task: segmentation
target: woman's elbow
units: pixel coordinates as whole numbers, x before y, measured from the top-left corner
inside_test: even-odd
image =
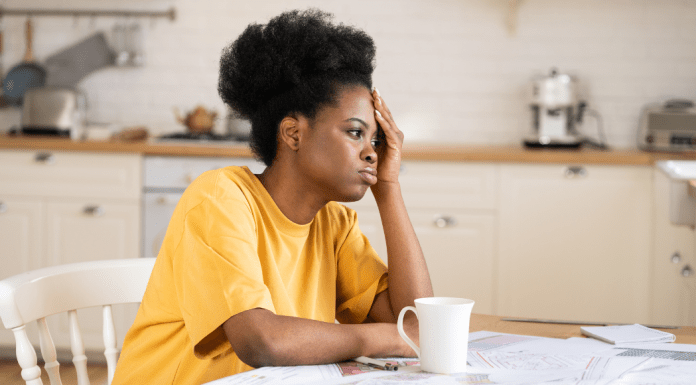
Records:
[[[247,335],[244,341],[237,341],[232,344],[234,350],[240,360],[250,366],[256,368],[266,366],[276,366],[281,365],[279,357],[278,350],[274,345],[271,338],[261,335]]]
[[[223,326],[226,335],[233,349],[240,360],[246,364],[255,368],[265,366],[277,366],[286,364],[287,358],[284,352],[282,341],[274,333],[273,327],[264,327],[265,322],[257,322],[260,320],[246,319],[249,314],[242,314],[235,316],[229,319]]]

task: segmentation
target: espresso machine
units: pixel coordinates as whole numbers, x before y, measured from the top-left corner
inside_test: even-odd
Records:
[[[559,73],[556,69],[552,69],[548,76],[540,76],[532,80],[531,110],[532,114],[532,133],[523,139],[524,145],[530,147],[575,148],[580,147],[584,141],[578,130],[577,126],[581,123],[585,111],[586,103],[580,100],[578,85],[575,79],[571,75]]]

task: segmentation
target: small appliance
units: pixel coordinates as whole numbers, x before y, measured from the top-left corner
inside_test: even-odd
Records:
[[[41,87],[27,90],[24,97],[21,120],[21,133],[28,135],[44,135],[69,137],[73,139],[79,139],[84,128],[85,116],[85,100],[83,95],[71,88],[49,87]]]
[[[579,97],[579,87],[575,78],[567,74],[559,73],[554,67],[548,75],[535,78],[532,83],[532,96],[531,100],[532,120],[532,133],[523,139],[523,143],[529,147],[543,147],[576,148],[589,141],[579,133],[578,126],[582,121],[586,108],[586,103]],[[603,143],[589,142],[599,147],[604,147]],[[600,121],[598,117],[598,127],[600,127]]]
[[[649,104],[643,108],[639,124],[638,137],[638,145],[640,149],[651,151],[696,151],[696,108],[693,101],[684,99],[671,99],[661,103],[655,103]]]

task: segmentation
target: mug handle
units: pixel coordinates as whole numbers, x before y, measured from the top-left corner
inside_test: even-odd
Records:
[[[418,319],[418,315],[415,307],[411,306],[407,306],[401,309],[398,319],[397,324],[397,328],[400,335],[405,341],[416,353],[420,360],[420,349],[407,335],[404,331],[403,326],[403,319],[406,312],[412,310]]]

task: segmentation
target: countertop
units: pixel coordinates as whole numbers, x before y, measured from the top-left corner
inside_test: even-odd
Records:
[[[635,149],[613,149],[608,151],[586,148],[571,150],[547,149],[530,149],[520,145],[496,145],[478,146],[459,144],[426,144],[411,143],[403,145],[403,160],[436,161],[484,162],[527,163],[562,163],[652,166],[657,160],[696,160],[696,152],[680,153],[656,152],[646,152]],[[135,141],[73,141],[69,139],[33,136],[29,137],[0,135],[0,149],[65,151],[101,153],[127,153],[147,155],[172,156],[235,157],[253,157],[246,142],[236,142],[219,144],[215,142],[207,143],[184,143],[158,142],[153,140]]]

